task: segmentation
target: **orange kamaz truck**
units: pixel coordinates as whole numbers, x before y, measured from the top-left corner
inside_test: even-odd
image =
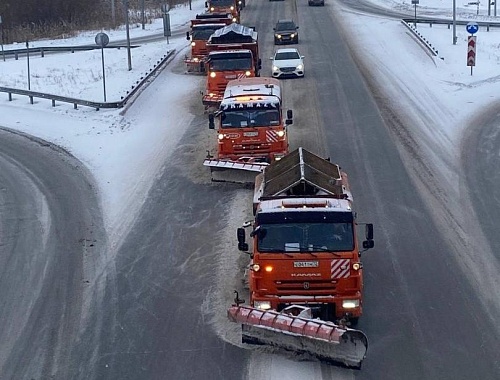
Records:
[[[216,155],[210,154],[204,162],[204,165],[212,168],[212,180],[224,180],[226,171],[234,169],[253,172],[253,176],[249,180],[253,182],[254,176],[270,163],[284,157],[288,152],[288,141],[287,126],[291,124],[293,115],[291,110],[286,111],[286,120],[282,100],[282,91],[277,79],[266,77],[254,77],[231,80],[227,85],[218,111],[209,115],[209,129],[216,129],[217,147]],[[222,178],[218,178],[216,174],[220,174]]]
[[[269,165],[256,177],[253,204],[255,218],[251,226],[252,249],[249,250],[244,227],[238,229],[238,248],[250,254],[251,259],[248,274],[249,278],[250,306],[257,309],[280,311],[291,305],[302,305],[311,309],[313,316],[328,321],[335,321],[343,325],[354,325],[363,312],[363,267],[357,233],[358,224],[346,175],[339,166],[300,148],[280,160]],[[364,224],[365,236],[362,246],[365,250],[374,247],[372,224]]]
[[[230,14],[203,14],[201,15],[196,15],[195,19],[191,20],[191,30],[185,33],[187,40],[190,41],[191,49],[191,55],[185,57],[185,62],[187,66],[187,71],[191,73],[202,73],[204,66],[202,62],[206,58],[208,51],[206,45],[209,38],[216,30],[228,25],[232,23],[232,18]]]
[[[206,108],[218,108],[222,99],[227,83],[231,80],[241,78],[259,76],[261,65],[261,60],[259,56],[258,39],[258,33],[252,29],[239,24],[234,23],[215,31],[210,37],[207,42],[208,55],[204,65],[207,75],[206,90],[202,97],[202,101]]]
[[[207,13],[220,14],[230,14],[233,22],[240,23],[240,9],[242,8],[238,0],[210,0],[205,2],[205,6],[207,9]]]

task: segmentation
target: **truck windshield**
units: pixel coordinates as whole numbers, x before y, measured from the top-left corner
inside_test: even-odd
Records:
[[[202,28],[198,29],[193,28],[192,33],[192,40],[198,40],[207,41],[212,34],[218,29],[222,27],[220,26],[215,26],[212,28]]]
[[[252,110],[245,109],[241,110],[234,110],[226,111],[221,115],[222,119],[222,127],[225,128],[259,127],[280,126],[280,113],[278,109],[266,109]]]
[[[241,58],[219,59],[211,59],[211,65],[210,69],[213,71],[218,71],[241,70],[248,70],[252,69],[252,59],[250,56],[246,58]]]
[[[211,0],[210,2],[210,6],[214,6],[219,7],[223,6],[228,7],[235,4],[235,1],[233,0]]]
[[[263,253],[290,252],[309,252],[314,251],[325,252],[353,251],[354,247],[353,223],[290,223],[288,224],[261,224],[257,234],[257,239],[258,251]]]

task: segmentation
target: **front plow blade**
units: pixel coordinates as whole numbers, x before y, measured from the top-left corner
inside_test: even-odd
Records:
[[[267,163],[252,163],[213,159],[205,159],[204,166],[208,166],[211,171],[211,179],[215,182],[222,182],[241,183],[245,184],[249,183],[253,184],[255,180],[256,175],[263,171],[264,167],[268,165]]]
[[[360,331],[341,327],[333,323],[316,319],[305,318],[277,312],[272,310],[266,311],[244,306],[232,306],[228,311],[228,317],[232,322],[242,323],[242,342],[250,344],[265,344],[301,354],[308,354],[322,361],[351,368],[360,369],[362,362],[365,358],[368,345],[367,337]]]

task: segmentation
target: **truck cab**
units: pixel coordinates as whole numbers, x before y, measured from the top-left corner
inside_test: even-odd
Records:
[[[207,9],[207,13],[211,13],[220,14],[224,13],[231,14],[232,20],[233,22],[238,23],[240,22],[240,9],[241,7],[238,0],[210,0],[206,1],[205,5]]]
[[[254,77],[233,80],[228,83],[219,110],[216,114],[216,121],[212,116],[209,128],[217,130],[217,156],[219,160],[263,162],[268,163],[281,159],[288,153],[288,136],[286,126],[292,124],[292,111],[287,112],[287,118],[285,118],[282,102],[282,92],[278,80],[272,78]]]

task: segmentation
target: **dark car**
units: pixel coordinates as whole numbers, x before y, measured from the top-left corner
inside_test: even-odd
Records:
[[[324,0],[308,0],[308,5],[311,6],[323,6],[325,5]]]
[[[293,20],[279,20],[276,25],[274,29],[274,45],[281,44],[289,44],[293,43],[297,44],[299,42],[298,31],[299,27],[295,23]]]

